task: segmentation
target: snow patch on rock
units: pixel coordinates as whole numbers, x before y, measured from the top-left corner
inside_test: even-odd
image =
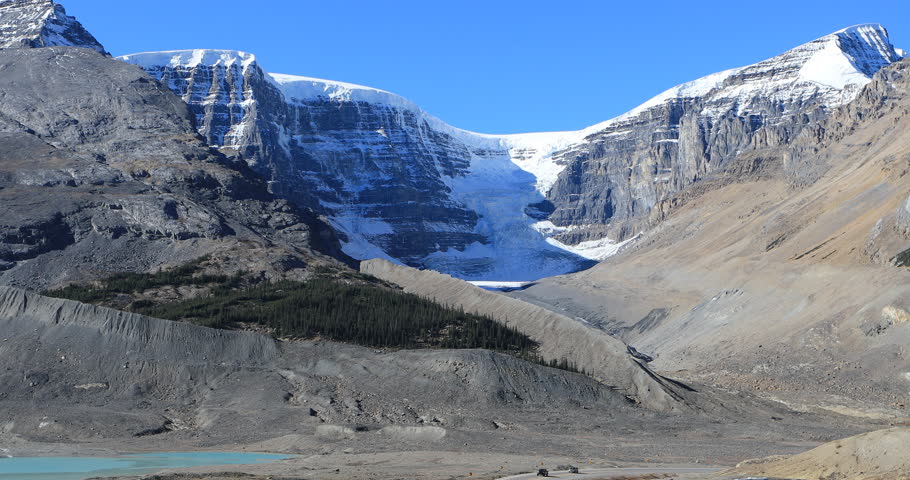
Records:
[[[616,242],[608,238],[582,242],[576,245],[570,245],[564,244],[553,238],[548,238],[547,242],[561,249],[571,252],[588,259],[598,261],[602,261],[617,254],[625,247],[639,238],[640,234],[627,240],[620,242]]]

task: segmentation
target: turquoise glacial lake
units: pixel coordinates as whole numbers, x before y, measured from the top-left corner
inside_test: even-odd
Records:
[[[287,455],[252,453],[195,452],[185,453],[126,454],[116,457],[28,457],[0,458],[0,480],[83,480],[87,478],[152,474],[167,469],[207,466],[258,464],[272,462],[292,457]]]

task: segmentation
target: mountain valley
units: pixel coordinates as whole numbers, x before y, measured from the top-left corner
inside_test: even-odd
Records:
[[[113,56],[76,19],[51,0],[0,0],[0,456],[103,456],[137,451],[268,451],[295,456],[274,464],[201,468],[142,478],[501,478],[543,467],[631,468],[632,478],[904,478],[908,467],[882,451],[904,456],[910,376],[910,174],[910,62],[877,23],[845,28],[753,65],[727,70],[672,88],[625,114],[580,131],[490,135],[458,130],[394,93],[336,81],[267,72],[253,54],[229,50],[182,50]],[[850,461],[831,460],[849,450]]]

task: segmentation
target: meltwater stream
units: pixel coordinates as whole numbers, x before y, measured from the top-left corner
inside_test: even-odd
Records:
[[[117,457],[26,457],[0,458],[0,480],[83,480],[88,478],[139,475],[154,473],[162,470],[203,466],[240,465],[267,463],[292,457],[287,455],[254,453],[194,452],[186,453],[124,454]]]

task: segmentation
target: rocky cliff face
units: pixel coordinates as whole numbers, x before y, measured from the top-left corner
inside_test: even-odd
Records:
[[[268,194],[265,183],[242,164],[233,164],[210,149],[197,135],[185,103],[142,71],[87,48],[49,47],[0,50],[0,149],[0,195],[4,208],[0,210],[0,283],[39,288],[126,270],[145,271],[166,264],[181,263],[203,255],[213,255],[237,269],[278,273],[288,269],[304,270],[309,262],[322,258],[313,248],[315,244],[331,244],[331,233],[312,215]]]
[[[211,144],[244,159],[270,180],[274,193],[324,213],[346,237],[345,252],[359,259],[379,257],[443,271],[468,279],[529,280],[573,270],[618,251],[617,242],[647,227],[651,210],[680,190],[724,168],[743,151],[789,143],[805,126],[816,124],[830,109],[851,101],[877,70],[900,58],[882,26],[863,25],[836,32],[754,65],[722,72],[670,89],[627,114],[581,131],[498,136],[476,134],[451,127],[399,96],[366,87],[316,79],[266,73],[251,55],[238,52],[199,50],[130,55],[121,59],[140,65],[184,99],[195,114],[197,128]]]
[[[620,237],[627,236],[646,226],[645,221],[653,208],[677,192],[702,179],[727,167],[734,158],[747,151],[788,144],[807,126],[815,125],[832,109],[850,102],[881,68],[900,59],[883,27],[876,25],[862,25],[842,30],[800,46],[771,59],[749,66],[721,72],[669,90],[627,114],[606,124],[583,143],[555,155],[568,166],[547,196],[556,207],[551,219],[558,225],[611,225]],[[585,237],[585,231],[575,231],[576,241]]]
[[[54,46],[72,46],[90,48],[101,53],[106,53],[102,45],[73,17],[67,15],[64,7],[49,0],[2,0],[0,4],[0,48],[16,48],[27,47],[34,48]]]
[[[431,251],[467,245],[484,238],[473,232],[479,215],[449,198],[451,193],[441,177],[463,175],[468,167],[465,148],[431,129],[413,112],[390,105],[306,96],[299,98],[284,94],[281,84],[260,69],[251,55],[235,52],[194,51],[174,53],[167,61],[169,66],[148,68],[149,72],[183,97],[196,116],[198,129],[210,143],[229,153],[238,153],[269,180],[273,190],[299,203],[330,212],[339,228],[367,236],[384,252],[407,261],[417,261]],[[281,79],[293,88],[301,88],[294,79]]]

